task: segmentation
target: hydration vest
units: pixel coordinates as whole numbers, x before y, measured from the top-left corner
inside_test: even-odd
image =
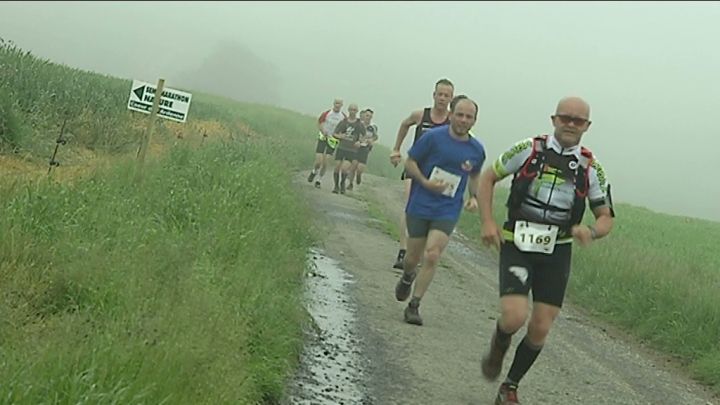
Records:
[[[570,210],[570,219],[564,224],[560,225],[560,229],[565,233],[569,233],[572,226],[581,223],[584,214],[589,187],[589,173],[593,158],[593,154],[587,149],[581,146],[580,157],[573,155],[562,155],[547,147],[547,134],[533,138],[532,152],[521,169],[513,177],[509,197],[506,204],[508,208],[508,219],[512,224],[517,220],[525,219],[518,216],[521,204],[525,203],[540,209],[551,211],[567,211],[569,210],[554,206],[547,202],[541,201],[533,197],[529,192],[529,186],[547,164],[551,167],[571,167],[575,166],[572,178],[574,185],[574,199]]]

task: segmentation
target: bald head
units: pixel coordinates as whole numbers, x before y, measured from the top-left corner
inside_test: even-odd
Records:
[[[551,120],[555,129],[554,136],[563,147],[572,147],[579,144],[583,135],[591,125],[589,104],[579,97],[564,97],[558,103],[555,115],[551,116]]]
[[[343,105],[343,100],[340,98],[336,98],[333,103],[333,111],[335,112],[339,112],[341,109]]]
[[[558,103],[556,110],[556,115],[568,115],[577,117],[581,117],[589,120],[590,116],[590,108],[588,103],[579,97],[570,96],[562,98]]]
[[[348,109],[349,117],[353,119],[357,116],[359,109],[358,105],[355,103],[351,103],[350,105],[349,103]]]

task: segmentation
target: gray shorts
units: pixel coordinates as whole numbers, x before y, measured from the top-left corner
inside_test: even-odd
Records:
[[[426,238],[432,228],[443,232],[449,237],[452,233],[456,225],[457,221],[453,220],[441,220],[425,219],[416,217],[406,214],[406,225],[408,233],[408,237],[413,238]]]

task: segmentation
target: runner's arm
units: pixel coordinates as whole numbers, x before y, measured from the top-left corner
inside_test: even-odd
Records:
[[[374,143],[378,141],[379,137],[377,127],[375,127],[375,131],[372,138],[369,142],[368,144],[371,146],[375,144]]]
[[[393,154],[400,154],[400,148],[405,138],[410,127],[419,123],[422,117],[422,110],[414,111],[407,118],[402,121],[398,131],[395,144],[393,148]]]
[[[470,198],[475,198],[479,203],[478,197],[480,184],[481,172],[479,171],[470,174],[468,181],[468,190]]]
[[[319,116],[317,124],[319,132],[322,134],[327,136],[329,134],[325,134],[323,130],[323,125],[326,120],[327,114],[327,112],[324,112]]]
[[[612,213],[610,207],[605,206],[594,208],[592,211],[596,219],[594,225],[590,226],[591,232],[594,232],[592,239],[599,239],[609,234],[613,226],[614,221]]]
[[[420,169],[416,161],[411,157],[406,158],[405,166],[406,176],[416,181],[424,187],[426,187],[428,180],[423,174]]]
[[[345,133],[347,129],[348,125],[348,124],[347,120],[342,120],[336,127],[333,134],[332,135],[333,137],[339,140],[345,139]]]
[[[598,239],[604,237],[611,231],[615,214],[612,200],[611,187],[606,173],[603,166],[595,156],[591,164],[589,180],[589,189],[588,194],[589,206],[596,220],[594,225],[589,226],[592,239]]]
[[[492,204],[495,184],[501,179],[496,173],[492,166],[485,169],[480,175],[478,180],[477,199],[482,223],[493,222],[494,220],[493,215]]]

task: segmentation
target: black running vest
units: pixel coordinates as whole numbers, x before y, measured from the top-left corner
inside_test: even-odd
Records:
[[[449,123],[449,115],[443,122],[439,123],[434,123],[431,118],[431,108],[424,108],[421,122],[416,125],[414,143],[423,135],[425,131],[434,127],[445,125]]]

